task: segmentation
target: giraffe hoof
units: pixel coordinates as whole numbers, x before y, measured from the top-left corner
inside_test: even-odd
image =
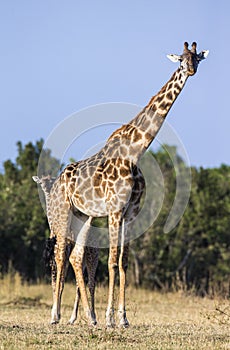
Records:
[[[129,323],[128,320],[126,316],[126,311],[122,310],[120,310],[118,311],[119,327],[122,328],[127,328],[129,327]]]
[[[53,320],[49,323],[52,325],[55,325],[59,323],[59,320]]]
[[[90,323],[90,326],[95,327],[97,325],[97,321],[96,320],[92,320]]]
[[[106,312],[106,328],[115,328],[115,320],[114,313],[113,309],[111,312],[110,310]]]
[[[115,324],[106,324],[106,329],[111,330],[115,328]]]
[[[107,321],[106,324],[106,328],[111,329],[115,328],[115,321],[110,322],[112,321]]]
[[[74,321],[73,320],[69,320],[67,323],[67,325],[73,325],[74,323]]]
[[[122,323],[121,321],[119,327],[122,328],[128,328],[130,325],[127,319],[123,320],[122,319]]]

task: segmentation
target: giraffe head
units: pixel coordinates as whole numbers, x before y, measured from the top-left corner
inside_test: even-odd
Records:
[[[49,175],[47,176],[43,176],[40,178],[37,176],[32,176],[32,178],[36,183],[40,184],[42,189],[45,194],[49,194],[52,186],[56,179],[57,178],[54,178]]]
[[[182,55],[178,55],[172,54],[166,56],[173,62],[180,62],[180,68],[184,74],[185,73],[187,76],[191,76],[195,74],[197,70],[199,64],[201,60],[205,59],[208,56],[209,52],[208,50],[204,50],[202,51],[198,54],[196,50],[197,45],[195,41],[194,43],[193,41],[191,51],[188,47],[188,43],[186,41],[184,44],[184,49]]]

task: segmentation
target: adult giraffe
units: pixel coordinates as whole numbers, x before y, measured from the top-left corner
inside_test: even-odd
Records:
[[[138,162],[153,140],[163,123],[169,111],[177,97],[182,90],[189,76],[193,76],[196,72],[200,61],[207,57],[209,51],[203,51],[197,55],[195,41],[190,51],[185,41],[182,55],[167,55],[174,62],[180,61],[180,66],[174,73],[170,79],[134,119],[117,130],[110,136],[105,145],[98,153],[87,159],[68,165],[54,183],[50,192],[50,205],[53,233],[56,237],[55,258],[57,270],[51,323],[57,323],[60,318],[60,306],[64,280],[64,271],[65,251],[74,210],[84,213],[89,218],[82,225],[74,247],[70,256],[70,260],[75,272],[79,287],[85,314],[90,324],[95,324],[95,317],[90,310],[82,270],[84,247],[86,243],[91,222],[94,217],[108,216],[109,230],[109,257],[108,261],[109,277],[109,287],[108,304],[106,314],[106,326],[111,327],[115,326],[114,311],[115,270],[119,267],[120,286],[118,311],[119,325],[125,327],[129,325],[126,315],[125,304],[125,295],[126,273],[128,258],[128,249],[129,239],[127,229],[128,223],[134,219],[139,209],[139,202],[144,189],[144,178],[138,166]],[[119,245],[120,253],[118,258]]]

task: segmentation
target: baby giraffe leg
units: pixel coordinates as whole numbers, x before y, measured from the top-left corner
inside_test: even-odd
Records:
[[[95,276],[98,263],[98,248],[94,247],[86,247],[85,250],[84,262],[83,267],[83,272],[85,269],[85,263],[86,265],[88,276],[88,286],[90,294],[90,302],[91,300],[90,306],[91,314],[95,321],[95,325],[97,323],[96,319],[95,308],[95,303],[94,299],[95,293],[95,283],[96,285]],[[80,297],[80,292],[77,280],[76,281],[76,294],[74,306],[70,319],[68,323],[73,324],[77,318],[78,309],[79,305]]]
[[[61,314],[60,313],[61,298],[64,286],[65,273],[66,247],[66,242],[64,238],[61,242],[59,240],[59,242],[55,249],[56,274],[56,284],[54,280],[53,281],[54,276],[52,276],[53,292],[53,305],[51,315],[51,324],[55,324],[59,322]],[[55,283],[55,288],[54,286]]]
[[[85,248],[86,243],[90,227],[90,224],[92,220],[92,217],[89,217],[87,221],[85,222],[78,235],[76,243],[70,256],[70,261],[73,267],[80,291],[81,298],[83,306],[84,311],[89,324],[94,325],[95,325],[95,320],[91,312],[88,301],[86,290],[83,273],[83,263]]]
[[[76,292],[74,306],[71,316],[68,322],[69,324],[73,324],[77,318],[79,304],[80,298],[80,292],[77,280],[76,278]]]

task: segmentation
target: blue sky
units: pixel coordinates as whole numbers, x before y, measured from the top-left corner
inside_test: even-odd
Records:
[[[177,66],[165,58],[167,53],[181,53],[184,41],[197,41],[199,50],[210,49],[208,59],[201,63],[197,74],[190,79],[169,114],[167,120],[177,132],[185,147],[192,165],[207,167],[217,167],[224,163],[230,165],[230,117],[228,109],[229,91],[229,67],[228,69],[230,26],[230,2],[226,0],[216,2],[195,0],[191,2],[181,1],[171,1],[129,0],[125,1],[87,0],[82,1],[72,0],[65,1],[53,0],[25,1],[9,0],[0,2],[0,39],[1,47],[0,64],[1,68],[0,89],[0,118],[1,122],[0,153],[0,171],[3,167],[2,163],[7,159],[14,160],[17,154],[16,142],[20,140],[24,143],[42,138],[46,139],[59,122],[71,114],[92,105],[110,102],[126,102],[144,106],[170,77]],[[108,135],[101,128],[101,139],[106,139]]]

